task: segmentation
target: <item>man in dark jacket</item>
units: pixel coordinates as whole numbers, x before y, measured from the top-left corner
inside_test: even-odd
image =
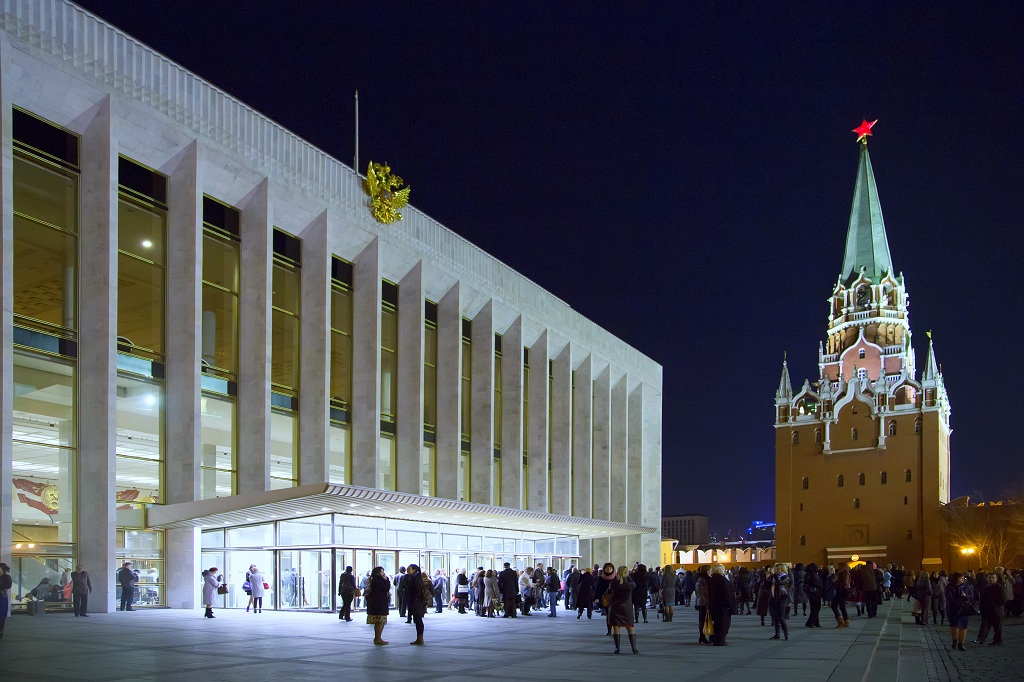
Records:
[[[1006,601],[1004,588],[999,581],[999,576],[994,572],[987,575],[987,584],[982,591],[980,599],[980,611],[982,619],[977,639],[973,642],[978,645],[984,644],[990,628],[993,632],[993,640],[990,645],[1002,645],[1002,623],[1004,612],[1004,605]]]
[[[503,604],[503,617],[508,618],[517,618],[516,602],[516,598],[518,594],[518,576],[515,570],[512,569],[509,562],[505,562],[503,570],[498,574],[498,587]]]
[[[448,589],[448,582],[447,578],[439,568],[435,573],[432,584],[433,594],[436,608],[435,613],[442,613],[443,603],[446,601]]]
[[[400,566],[393,579],[393,584],[395,588],[396,600],[400,618],[406,618],[407,596],[407,586],[404,582],[406,571],[406,566]],[[411,617],[406,621],[411,623]]]
[[[133,611],[132,604],[134,600],[135,586],[139,579],[139,574],[132,569],[132,563],[126,561],[117,573],[117,578],[121,588],[121,595],[119,611]]]
[[[860,567],[860,574],[866,609],[868,618],[873,618],[877,615],[878,599],[878,585],[877,578],[875,574],[875,567],[873,562],[868,561]]]
[[[731,624],[731,615],[736,611],[736,605],[733,587],[725,576],[723,566],[715,565],[712,569],[708,590],[708,607],[714,626],[714,633],[711,639],[713,646],[727,646],[726,640]]]
[[[76,571],[71,573],[73,607],[75,616],[88,617],[87,611],[88,597],[92,590],[91,582],[88,574],[85,570],[83,565],[78,565]]]

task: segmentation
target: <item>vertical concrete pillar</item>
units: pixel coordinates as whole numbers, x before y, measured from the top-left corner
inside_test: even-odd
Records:
[[[598,538],[594,538],[590,540],[591,552],[591,556],[588,561],[585,557],[582,565],[591,567],[595,564],[603,565],[606,561],[611,561],[611,549],[610,538],[603,536]]]
[[[265,178],[241,203],[241,257],[239,323],[239,364],[237,442],[237,494],[260,492],[270,489],[270,468],[269,449],[270,437],[271,345],[272,247],[272,225],[268,182]]]
[[[472,320],[471,343],[472,350],[471,387],[471,472],[469,501],[477,503],[491,504],[493,448],[494,444],[493,421],[494,376],[494,345],[493,302],[489,300]]]
[[[627,472],[628,428],[628,378],[625,374],[612,388],[611,404],[610,475],[610,520],[621,523],[627,523],[628,477]]]
[[[438,302],[437,346],[437,392],[436,465],[436,496],[447,499],[458,500],[458,471],[460,444],[461,360],[462,345],[461,336],[461,306],[460,283],[456,283]]]
[[[518,317],[503,334],[502,345],[502,447],[501,451],[502,467],[502,493],[501,506],[520,509],[522,496],[522,463],[524,427],[523,420],[523,385],[524,375],[522,317]]]
[[[529,476],[528,507],[530,511],[548,512],[548,498],[549,434],[548,430],[549,414],[549,343],[547,329],[530,348],[530,358],[528,434],[529,452],[527,467]]]
[[[551,393],[550,457],[552,474],[551,481],[551,512],[555,514],[572,515],[572,397],[572,345],[567,343],[560,354],[554,358],[551,367],[552,376]]]
[[[168,504],[200,500],[201,435],[200,382],[201,329],[195,324],[171,324],[175,320],[198,320],[202,302],[202,195],[199,181],[198,144],[194,141],[182,151],[168,175],[167,283],[167,316],[169,331],[167,335],[164,430],[165,479],[163,497]],[[189,575],[189,588],[195,582],[194,575]],[[169,567],[176,558],[167,557]]]
[[[593,357],[588,354],[577,367],[573,384],[572,445],[572,477],[573,495],[572,516],[592,518],[592,484],[593,406],[594,398],[592,377],[593,373]]]
[[[636,525],[642,524],[644,490],[643,489],[644,464],[643,459],[644,385],[640,384],[629,394],[627,419],[628,423],[627,448],[627,522]]]
[[[611,451],[611,367],[609,366],[597,376],[593,383],[592,446],[592,518],[611,520],[611,511],[610,457]]]
[[[0,350],[0,481],[5,482],[0,487],[0,560],[10,565],[13,539],[13,488],[8,482],[13,478],[13,351],[13,180],[12,106],[9,81],[10,67],[10,48],[6,33],[0,35],[0,266],[0,335],[2,339]]]
[[[380,364],[382,284],[379,240],[375,239],[353,260],[353,382],[351,456],[353,485],[377,488],[380,440]]]
[[[328,482],[328,457],[329,398],[330,376],[330,306],[332,249],[329,240],[329,217],[326,210],[301,231],[302,247],[300,336],[302,345],[301,360],[299,370],[299,447],[298,476],[300,485]]]
[[[114,610],[115,531],[116,367],[117,304],[117,176],[118,162],[116,137],[109,95],[97,106],[81,140],[81,189],[80,274],[78,368],[78,493],[75,498],[78,559],[98,580],[94,582],[90,608],[101,613]]]
[[[425,321],[422,261],[420,261],[401,279],[398,286],[399,294],[398,317],[398,349],[397,360],[398,382],[396,438],[396,491],[418,494],[421,489],[420,459],[423,445],[424,371],[424,335]]]
[[[610,540],[610,558],[606,559],[617,566],[616,567],[624,565],[632,567],[632,562],[629,561],[629,556],[627,542],[627,536],[613,536]]]
[[[198,143],[192,142],[178,156],[168,178],[167,280],[167,316],[169,331],[167,338],[163,455],[165,460],[164,499],[170,504],[198,500],[201,496],[201,441],[200,374],[203,330],[196,324],[171,325],[172,320],[198,320],[202,304],[202,186],[199,178]],[[166,531],[164,547],[165,604],[178,608],[195,608],[198,551],[193,551],[192,542],[182,543],[178,536],[197,534],[193,529]]]
[[[641,522],[644,526],[656,528],[655,532],[644,534],[642,538],[642,561],[660,563],[661,549],[661,518],[662,436],[661,430],[662,406],[662,394],[651,386],[645,386],[642,398],[643,404],[642,431],[642,478],[643,498],[641,506]]]

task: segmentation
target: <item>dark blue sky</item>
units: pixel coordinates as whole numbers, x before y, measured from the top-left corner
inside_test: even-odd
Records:
[[[865,117],[879,120],[870,147],[895,269],[905,275],[915,344],[922,365],[930,328],[952,401],[952,492],[1000,499],[1011,485],[1021,486],[1019,347],[1024,336],[1020,287],[1024,193],[1022,122],[1024,118],[1024,12],[1009,3],[921,3],[906,9],[891,3],[806,4],[658,3],[302,2],[124,2],[91,0],[81,4],[350,165],[353,157],[353,90],[360,89],[361,160],[388,161],[413,189],[412,203],[664,365],[664,512],[708,513],[713,531],[774,517],[773,396],[786,350],[795,383],[817,378],[817,343],[825,337],[828,298],[840,270],[857,160],[854,127]]]

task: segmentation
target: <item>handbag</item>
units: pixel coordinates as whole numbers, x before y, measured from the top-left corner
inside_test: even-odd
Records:
[[[225,584],[220,584],[217,589],[217,594],[221,595],[225,595],[228,594],[228,586]]]
[[[708,611],[705,616],[702,632],[704,636],[709,638],[714,636],[714,626],[710,611]]]
[[[612,595],[610,591],[606,591],[601,598],[601,603],[602,607],[606,608],[610,607],[612,600]]]
[[[355,588],[354,592],[353,593],[354,597],[358,598],[362,596],[363,592],[360,588]]]
[[[243,582],[242,589],[246,592],[250,592],[252,587],[251,582],[247,580],[247,581]]]
[[[269,583],[265,582],[263,584],[264,589],[269,589]]]

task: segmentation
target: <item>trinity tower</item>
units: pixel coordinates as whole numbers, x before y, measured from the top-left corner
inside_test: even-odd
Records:
[[[926,361],[919,377],[908,312],[908,297],[903,275],[894,271],[867,144],[870,124],[860,126],[859,160],[842,268],[830,296],[826,337],[818,350],[818,378],[794,390],[785,359],[775,399],[777,549],[781,560],[819,563],[858,560],[903,564],[908,568],[938,568],[946,551],[941,540],[940,503],[949,502],[949,402],[929,334]]]

